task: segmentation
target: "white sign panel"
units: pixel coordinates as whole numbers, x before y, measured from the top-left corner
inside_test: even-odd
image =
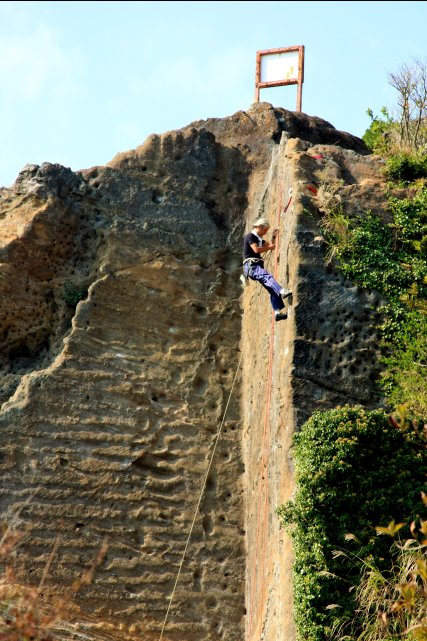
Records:
[[[263,55],[261,58],[261,65],[260,82],[274,82],[282,80],[298,81],[298,73],[299,51],[291,52]]]

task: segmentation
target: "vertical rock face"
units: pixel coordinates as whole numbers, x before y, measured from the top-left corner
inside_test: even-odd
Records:
[[[272,157],[271,169],[258,195],[259,210],[280,230],[277,253],[267,259],[266,268],[277,275],[277,281],[294,292],[287,308],[288,319],[277,324],[272,320],[266,293],[254,282],[246,288],[243,298],[242,349],[244,356],[242,392],[243,406],[243,440],[245,467],[245,504],[247,539],[247,638],[254,641],[260,638],[272,640],[295,638],[292,608],[292,552],[289,540],[279,528],[275,509],[291,497],[293,492],[291,437],[315,410],[324,410],[348,403],[374,407],[378,402],[373,383],[377,368],[377,339],[375,327],[375,311],[380,298],[373,292],[360,291],[327,262],[327,249],[319,229],[321,190],[316,187],[324,174],[340,175],[349,167],[345,183],[339,179],[339,198],[350,215],[359,215],[361,208],[382,210],[384,201],[379,161],[336,146],[322,145],[284,137]]]
[[[325,263],[325,248],[318,229],[319,211],[308,187],[328,168],[340,182],[343,202],[357,216],[361,196],[371,209],[382,204],[379,168],[360,140],[336,130],[327,122],[260,103],[229,118],[197,122],[184,129],[149,138],[143,146],[115,157],[108,165],[74,173],[58,165],[26,166],[11,189],[0,191],[0,271],[1,459],[0,509],[3,519],[26,531],[15,559],[16,581],[23,584],[40,580],[55,541],[57,546],[44,593],[46,598],[65,590],[94,558],[105,539],[109,550],[97,568],[93,582],[75,597],[72,619],[75,629],[100,639],[158,639],[163,628],[164,638],[178,641],[234,639],[292,639],[291,547],[276,523],[275,508],[292,494],[291,435],[313,411],[349,402],[375,405],[371,381],[376,368],[372,308],[378,302],[374,293],[360,292]],[[266,264],[293,293],[288,319],[274,326],[267,294],[257,282],[241,290],[241,237],[260,214],[280,228],[278,253]]]

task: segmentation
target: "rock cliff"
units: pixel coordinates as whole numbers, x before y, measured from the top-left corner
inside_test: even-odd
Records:
[[[116,156],[108,165],[75,172],[49,163],[25,166],[12,188],[0,190],[0,374],[0,507],[2,518],[24,532],[14,557],[17,584],[39,583],[53,548],[55,552],[42,596],[48,601],[66,590],[91,562],[105,539],[109,547],[90,584],[74,595],[68,634],[99,640],[158,639],[164,624],[163,638],[176,641],[243,640],[288,641],[294,637],[290,572],[292,557],[289,541],[279,529],[275,508],[292,494],[291,435],[314,411],[350,402],[372,407],[377,403],[371,382],[377,370],[374,319],[378,295],[357,289],[325,261],[326,247],[319,229],[321,198],[337,197],[354,216],[364,209],[383,210],[384,202],[380,160],[368,154],[363,142],[320,119],[259,103],[228,118],[195,122],[181,130],[150,136],[142,146]],[[241,288],[241,237],[260,214],[280,228],[278,252],[266,264],[293,293],[286,320],[274,325],[267,294],[256,282]],[[331,195],[325,187],[325,176],[340,189]]]

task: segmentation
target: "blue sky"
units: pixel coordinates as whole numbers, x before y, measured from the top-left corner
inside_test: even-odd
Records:
[[[427,2],[365,2],[213,1],[199,2],[32,1],[0,1],[0,185],[10,186],[26,163],[57,162],[76,170],[107,163],[115,154],[142,144],[148,135],[182,127],[195,120],[228,116],[241,109],[248,109],[254,100],[255,59],[257,50],[298,45],[305,45],[305,80],[303,88],[302,111],[330,121],[337,128],[361,137],[369,124],[368,107],[378,114],[383,105],[393,109],[397,96],[388,83],[387,76],[415,58],[427,60],[426,40]],[[261,100],[292,110],[296,104],[295,86],[261,90]]]

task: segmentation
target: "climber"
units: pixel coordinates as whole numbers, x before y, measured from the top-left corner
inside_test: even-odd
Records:
[[[280,286],[269,272],[264,269],[264,261],[260,255],[275,248],[275,239],[277,234],[277,230],[273,232],[271,244],[262,237],[268,232],[270,225],[266,218],[259,218],[253,224],[252,231],[244,236],[243,247],[243,272],[245,277],[258,281],[269,291],[271,303],[276,321],[287,319],[287,314],[281,311],[285,306],[283,300],[290,296],[292,292]]]

